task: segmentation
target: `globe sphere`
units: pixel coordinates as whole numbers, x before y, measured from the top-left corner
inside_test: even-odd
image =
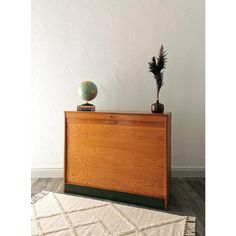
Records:
[[[88,102],[89,101],[93,100],[97,95],[98,92],[96,84],[91,81],[85,81],[81,83],[79,87],[78,92],[80,96],[81,99]]]

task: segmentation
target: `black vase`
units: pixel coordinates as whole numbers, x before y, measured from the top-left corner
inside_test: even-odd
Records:
[[[157,102],[151,105],[151,109],[152,113],[163,113],[164,111],[164,105],[158,101]]]

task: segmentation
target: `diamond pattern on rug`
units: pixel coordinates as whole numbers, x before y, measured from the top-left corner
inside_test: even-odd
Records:
[[[58,230],[62,230],[67,228],[67,223],[60,214],[55,216],[45,218],[41,218],[38,220],[43,232],[48,232]]]
[[[145,230],[144,228],[143,232],[146,233],[144,234],[149,236],[164,235],[171,235],[172,231],[170,227],[169,228],[169,224],[164,224],[166,225],[161,225],[161,227],[151,227]],[[184,234],[182,233],[184,230],[184,224],[180,224],[183,222],[179,221],[177,222],[171,223],[172,225],[175,229],[174,234],[173,236],[181,236]]]
[[[150,214],[145,214],[145,217],[143,217],[143,215],[144,209],[139,207],[127,207],[126,205],[118,204],[114,204],[114,205],[118,210],[124,214],[126,218],[131,219],[133,220],[133,224],[139,226],[139,228],[144,228],[148,226],[159,225],[161,225],[167,222],[171,222],[176,220],[180,220],[181,221],[186,219],[186,217],[182,216],[177,217],[176,215],[165,213],[163,215],[163,212],[154,210],[148,210]],[[159,219],[158,221],[156,220]],[[160,220],[161,218],[161,222]]]
[[[73,226],[73,227],[75,231],[73,232],[70,231],[68,235],[111,235],[111,234],[104,224],[100,221],[96,221],[94,222],[90,222],[82,224],[77,224]],[[96,234],[92,234],[92,232],[96,232]]]
[[[100,200],[93,199],[82,197],[81,196],[82,205],[81,203],[75,196],[67,195],[66,194],[67,198],[65,198],[63,194],[58,194],[56,195],[62,206],[66,212],[74,211],[83,209],[87,209],[97,207],[101,205],[108,204],[108,203],[100,201]]]
[[[48,192],[48,193],[43,192],[41,195],[34,197],[34,201],[32,203],[32,236],[40,236],[44,235],[51,236],[78,236],[82,235],[89,236],[97,236],[112,235],[116,236],[120,235],[137,236],[141,235],[152,236],[164,235],[165,236],[195,236],[195,219],[191,218],[191,222],[189,222],[188,217],[175,215],[148,209],[113,203],[109,201],[103,201],[77,196],[71,196],[64,194],[60,194]]]
[[[52,198],[51,200],[52,196],[53,195],[49,194],[48,195],[40,199],[40,201],[37,201],[37,208],[35,210],[36,212],[34,213],[38,216],[37,217],[45,216],[49,215],[49,216],[53,214],[59,214],[59,210],[57,208],[55,204],[52,204],[53,199]]]
[[[66,236],[70,235],[70,234],[69,230],[64,230],[56,232],[45,234],[48,236]]]

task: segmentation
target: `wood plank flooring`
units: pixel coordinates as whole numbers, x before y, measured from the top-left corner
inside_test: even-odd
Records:
[[[181,215],[185,215],[194,216],[197,218],[196,231],[196,236],[205,236],[205,178],[171,178],[171,193],[170,204],[168,212]],[[60,178],[33,178],[31,181],[31,197],[37,193],[41,192],[42,190],[55,192],[59,192],[59,193],[63,192],[63,180]]]

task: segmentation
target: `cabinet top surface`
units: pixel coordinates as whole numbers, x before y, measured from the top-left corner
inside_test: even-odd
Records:
[[[171,114],[171,112],[157,113],[148,112],[134,111],[109,111],[100,110],[96,111],[63,111],[66,113],[76,113],[80,114],[78,113],[87,114],[85,113],[90,114],[119,114],[136,115],[145,115],[162,116],[167,116]]]

